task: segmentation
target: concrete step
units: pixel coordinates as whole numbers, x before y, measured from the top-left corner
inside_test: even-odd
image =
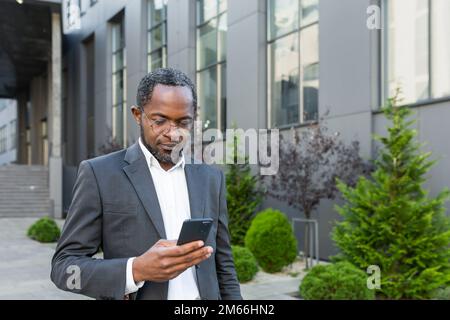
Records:
[[[35,165],[30,166],[24,165],[7,165],[5,166],[0,166],[0,217],[40,217],[48,215],[51,211],[51,201],[49,200],[48,171],[48,167]]]

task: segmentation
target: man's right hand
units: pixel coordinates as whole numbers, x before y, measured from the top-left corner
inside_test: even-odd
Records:
[[[213,251],[212,247],[207,246],[201,241],[195,241],[177,247],[175,240],[160,240],[142,255],[134,259],[132,268],[133,272],[133,277],[135,282],[146,281],[162,282],[170,280],[176,277],[187,269],[202,262],[210,257]]]

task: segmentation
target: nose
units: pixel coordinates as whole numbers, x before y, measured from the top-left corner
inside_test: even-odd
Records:
[[[168,136],[172,142],[180,142],[183,140],[184,136],[182,130],[175,126],[170,126],[169,130],[166,132],[166,136]]]

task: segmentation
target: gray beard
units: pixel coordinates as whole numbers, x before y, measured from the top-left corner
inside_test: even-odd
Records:
[[[147,143],[144,137],[144,133],[142,127],[141,128],[141,140],[143,144],[152,155],[161,163],[166,163],[175,165],[181,156],[181,149],[175,163],[174,160],[173,162],[171,154],[168,154],[160,152],[156,149],[152,147],[148,144]]]

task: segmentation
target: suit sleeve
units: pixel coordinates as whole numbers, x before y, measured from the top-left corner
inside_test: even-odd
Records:
[[[92,258],[99,248],[102,240],[102,206],[97,181],[93,170],[88,161],[83,161],[80,165],[75,185],[73,191],[73,198],[65,224],[54,255],[52,260],[51,279],[57,287],[63,290],[85,295],[97,299],[123,299],[126,285],[126,271],[127,259],[98,259]]]
[[[225,178],[223,172],[220,172],[220,179],[219,208],[218,225],[216,243],[216,251],[215,255],[218,281],[221,295],[221,298],[225,300],[242,300],[239,284],[232,255],[228,225],[228,218],[226,198],[226,189]]]

